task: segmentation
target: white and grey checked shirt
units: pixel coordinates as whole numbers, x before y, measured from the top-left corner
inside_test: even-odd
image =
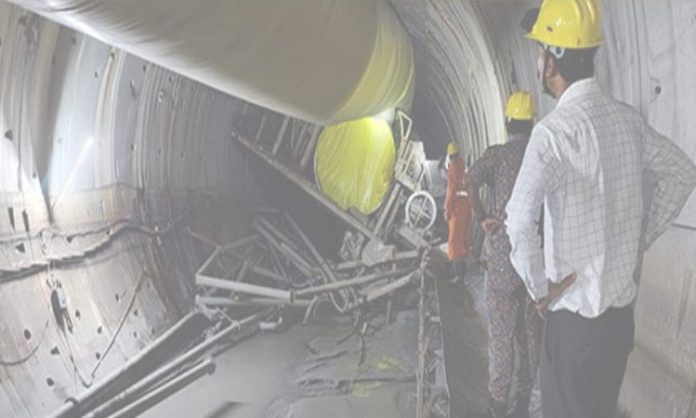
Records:
[[[525,283],[530,294],[537,301],[548,293],[547,278],[555,282],[572,273],[577,273],[576,283],[557,301],[549,307],[553,311],[565,309],[591,319],[598,316],[611,307],[625,307],[635,299],[637,287],[633,277],[640,250],[645,249],[664,232],[679,213],[696,185],[696,166],[672,141],[654,131],[636,110],[602,93],[595,79],[587,79],[574,84],[562,95],[555,110],[539,123],[533,131],[507,210],[506,228],[512,244],[511,261]],[[649,175],[656,180],[649,207],[644,209],[643,180]],[[544,208],[544,246],[543,250],[537,224],[542,204]]]

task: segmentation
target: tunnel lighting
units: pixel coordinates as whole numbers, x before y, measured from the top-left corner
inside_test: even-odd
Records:
[[[90,135],[87,139],[81,150],[78,158],[75,164],[72,168],[56,199],[51,206],[52,211],[57,205],[71,185],[79,168],[83,162],[94,143],[94,137]]]

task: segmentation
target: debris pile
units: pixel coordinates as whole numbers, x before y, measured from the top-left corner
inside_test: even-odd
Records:
[[[339,314],[337,324],[350,320],[353,330],[349,337],[354,335],[359,343],[355,353],[359,370],[365,367],[367,340],[371,340],[375,324],[393,324],[392,319],[408,311],[416,316],[417,346],[412,352],[416,358],[414,372],[416,384],[414,402],[418,417],[426,416],[441,417],[448,416],[449,398],[447,387],[437,289],[429,271],[431,244],[414,250],[390,251],[370,260],[368,265],[364,259],[338,262],[325,258],[293,218],[289,214],[273,209],[263,209],[252,222],[253,232],[245,238],[226,244],[215,243],[191,231],[190,236],[213,245],[214,250],[196,273],[196,283],[198,287],[197,304],[200,310],[214,316],[221,315],[231,321],[261,307],[275,307],[275,321],[260,323],[258,329],[277,331],[283,328],[286,309],[300,309],[306,324],[310,319],[325,320],[328,312]],[[303,390],[320,389],[326,384],[335,389],[346,389],[334,380],[319,379]]]
[[[320,305],[329,304],[340,314],[350,313],[362,306],[384,298],[390,298],[392,293],[413,282],[414,273],[419,269],[419,251],[403,251],[370,266],[358,261],[336,263],[328,260],[324,257],[290,215],[276,210],[265,210],[253,222],[253,234],[237,241],[221,245],[215,244],[215,249],[196,274],[196,283],[199,287],[198,304],[203,309],[233,307],[276,306],[300,308],[305,310],[305,322],[314,314]],[[201,240],[206,240],[190,231],[190,234]]]

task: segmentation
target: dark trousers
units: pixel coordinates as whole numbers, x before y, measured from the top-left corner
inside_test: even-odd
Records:
[[[462,257],[461,257],[451,261],[450,261],[452,273],[452,275],[463,279],[466,273],[466,258]]]
[[[598,318],[588,319],[576,314],[565,311],[553,312],[548,313],[543,332],[540,368],[541,378],[542,411],[545,418],[614,418],[619,391],[625,371],[629,353],[633,349],[634,337],[634,326],[633,311],[631,307],[618,309],[610,309]]]

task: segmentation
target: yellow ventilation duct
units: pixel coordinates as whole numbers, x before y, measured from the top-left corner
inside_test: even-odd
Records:
[[[321,132],[315,155],[315,172],[318,183],[322,190],[343,209],[355,209],[364,214],[369,214],[379,207],[389,189],[393,176],[396,152],[393,136],[389,124],[381,119],[370,117],[327,127]]]
[[[207,85],[245,100],[291,116],[325,125],[378,114],[398,106],[408,107],[413,85],[413,53],[410,39],[391,7],[383,0],[209,0],[181,1],[159,0],[10,0],[23,7]]]

